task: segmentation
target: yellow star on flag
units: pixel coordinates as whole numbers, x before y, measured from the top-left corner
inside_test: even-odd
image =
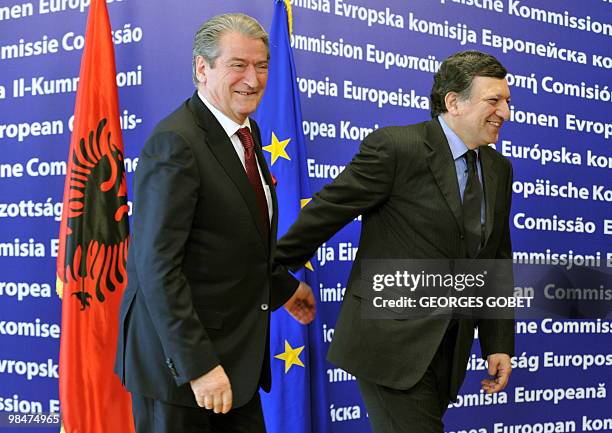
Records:
[[[288,160],[291,160],[285,149],[290,142],[291,138],[287,138],[287,139],[280,142],[273,131],[272,134],[272,143],[269,145],[262,148],[271,154],[271,165],[273,165],[279,157],[284,158]]]
[[[286,374],[293,365],[297,365],[303,367],[305,367],[299,357],[305,346],[298,347],[293,349],[286,339],[285,341],[285,352],[275,355],[275,358],[280,359],[285,361],[285,372]]]
[[[300,202],[300,207],[301,209],[305,207],[312,199],[313,198],[308,198],[304,199],[301,199]],[[314,271],[313,265],[312,265],[311,261],[309,261],[303,266],[307,269],[311,271]]]

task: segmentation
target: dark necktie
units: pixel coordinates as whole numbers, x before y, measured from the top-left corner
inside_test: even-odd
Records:
[[[477,153],[473,150],[469,150],[464,154],[466,159],[468,168],[468,176],[463,198],[463,213],[465,234],[469,257],[475,257],[481,244],[482,238],[481,212],[482,194],[482,188],[479,179],[477,169]]]
[[[262,227],[264,230],[264,235],[267,240],[269,231],[269,221],[268,206],[258,169],[256,156],[254,148],[254,141],[252,135],[247,127],[243,127],[236,132],[244,148],[245,154],[245,166],[248,179],[255,193],[260,213]]]

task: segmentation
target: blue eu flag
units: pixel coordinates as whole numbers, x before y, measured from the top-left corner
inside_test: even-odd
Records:
[[[270,32],[270,62],[267,88],[257,112],[254,117],[258,123],[261,131],[263,149],[274,177],[277,181],[276,188],[279,205],[278,233],[281,237],[297,217],[300,210],[311,198],[306,168],[306,157],[299,95],[296,83],[295,68],[289,38],[289,25],[288,12],[290,5],[288,1],[276,0],[274,14]],[[301,325],[287,314],[283,308],[272,315],[270,338],[272,377],[272,390],[270,394],[261,393],[268,433],[324,433],[328,430],[326,392],[324,382],[324,356],[321,339],[314,330],[321,328],[317,318],[309,327]],[[317,287],[312,266],[307,264],[308,269],[296,275],[299,279],[307,281],[316,291]]]

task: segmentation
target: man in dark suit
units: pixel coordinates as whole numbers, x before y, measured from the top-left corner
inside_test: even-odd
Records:
[[[275,246],[278,213],[275,191],[261,148],[261,140],[257,124],[248,117],[257,107],[266,86],[269,53],[267,35],[256,20],[242,14],[227,14],[211,18],[196,32],[193,51],[193,77],[197,90],[191,98],[158,124],[143,148],[134,182],[133,236],[128,261],[129,283],[122,302],[116,371],[132,395],[136,432],[265,432],[258,388],[270,389],[268,341],[270,311],[282,305],[302,323],[308,323],[314,317],[314,301],[311,289],[274,264],[271,259]]]
[[[432,120],[408,126],[382,128],[369,135],[345,170],[331,183],[324,187],[302,211],[297,220],[278,244],[276,258],[280,264],[299,267],[315,252],[316,248],[358,215],[363,215],[360,243],[327,359],[357,377],[374,433],[443,432],[442,417],[450,400],[454,400],[464,377],[476,325],[478,329],[483,357],[488,360],[488,372],[492,377],[482,381],[483,390],[490,393],[501,391],[507,384],[511,369],[510,357],[514,349],[513,320],[472,320],[449,317],[400,320],[362,318],[362,304],[368,302],[361,280],[364,260],[407,259],[511,259],[509,225],[512,176],[511,163],[487,145],[497,141],[500,127],[509,117],[510,92],[505,78],[507,71],[494,57],[480,52],[468,51],[455,54],[444,61],[435,76],[431,96]]]

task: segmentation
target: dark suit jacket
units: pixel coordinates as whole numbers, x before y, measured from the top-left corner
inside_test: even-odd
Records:
[[[359,288],[362,261],[369,259],[434,259],[467,258],[466,245],[463,235],[462,208],[455,166],[447,140],[438,121],[434,120],[405,127],[388,127],[375,131],[364,140],[358,153],[342,173],[331,183],[325,186],[301,212],[297,221],[278,243],[276,260],[293,267],[300,265],[314,253],[319,245],[361,213],[363,218],[359,249],[350,276],[328,357],[331,361],[359,378],[396,389],[409,389],[422,377],[443,337],[450,319],[362,320],[361,303],[365,301]],[[479,253],[478,258],[511,258],[509,226],[512,174],[511,164],[491,147],[480,147],[486,205],[486,243]],[[480,322],[479,333],[484,357],[492,353],[513,353],[514,337],[512,320],[488,320]],[[460,320],[451,383],[451,400],[455,397],[465,375],[465,368],[472,343],[475,323],[471,320]]]
[[[270,310],[279,307],[289,298],[297,286],[297,281],[286,272],[272,266],[271,253],[275,246],[278,213],[275,191],[272,187],[273,215],[269,239],[264,239],[256,198],[245,171],[229,139],[221,126],[196,94],[158,124],[142,150],[134,180],[134,212],[131,242],[127,264],[129,282],[121,304],[119,336],[115,370],[127,388],[132,392],[179,405],[197,406],[188,382],[221,364],[228,375],[233,390],[233,406],[238,407],[249,401],[259,387],[262,372],[262,387],[269,388],[268,326]],[[267,185],[272,186],[272,181],[262,153],[259,131],[255,122],[251,120],[257,155]]]

